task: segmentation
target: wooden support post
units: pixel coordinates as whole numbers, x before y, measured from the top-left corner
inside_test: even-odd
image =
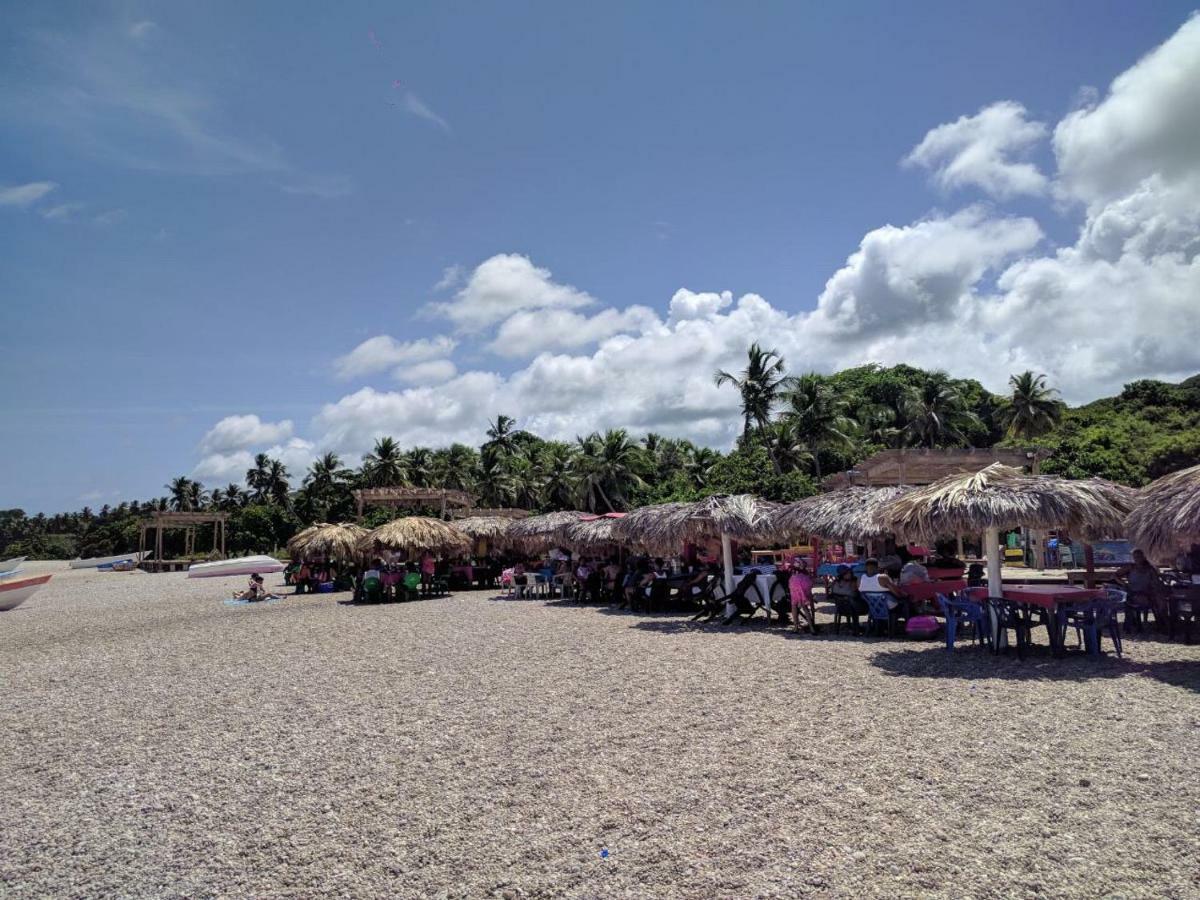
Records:
[[[1085,576],[1084,583],[1086,588],[1091,589],[1095,587],[1095,576],[1094,553],[1093,547],[1091,543],[1084,544],[1085,567]]]

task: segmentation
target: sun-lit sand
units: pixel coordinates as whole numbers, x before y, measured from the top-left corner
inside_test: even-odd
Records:
[[[677,616],[645,616],[535,601],[496,601],[481,592],[410,604],[352,608],[327,595],[245,608],[221,603],[242,580],[64,571],[22,608],[0,615],[0,779],[0,893],[6,896],[737,897],[940,895],[947,896],[1200,896],[1200,647],[1131,639],[1125,660],[996,658],[968,647],[949,655],[935,643],[789,635],[775,630],[694,626]]]

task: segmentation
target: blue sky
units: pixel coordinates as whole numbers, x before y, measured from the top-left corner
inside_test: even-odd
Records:
[[[381,432],[429,445],[480,435],[488,415],[507,411],[541,432],[567,437],[593,426],[652,427],[724,447],[736,425],[731,398],[707,393],[712,363],[734,362],[750,339],[781,340],[798,369],[911,359],[1003,388],[1004,372],[1024,362],[1005,323],[981,319],[968,325],[994,339],[988,365],[969,347],[933,353],[927,336],[870,331],[871,280],[850,258],[863,247],[863,268],[880,252],[889,292],[879,315],[910,321],[928,311],[964,322],[963,303],[1004,298],[1081,243],[1089,225],[1162,184],[1191,188],[1194,173],[1175,165],[1192,132],[1124,116],[1109,84],[1174,35],[1184,56],[1189,3],[1029,4],[607,4],[589,9],[550,3],[343,6],[296,15],[294,4],[40,4],[8,9],[0,49],[0,371],[9,436],[0,452],[0,506],[49,511],[159,494],[170,476],[195,471],[210,485],[232,480],[246,453],[276,447],[294,468],[327,446],[354,458]],[[1141,361],[1113,368],[1069,331],[1083,358],[1036,357],[1029,363],[1058,377],[1069,400],[1099,396],[1127,377],[1200,369],[1185,346],[1163,356],[1136,342],[1115,351]],[[972,130],[960,180],[949,177],[946,151],[902,165],[930,130],[1005,100],[1022,110]],[[1108,174],[1129,161],[1096,160],[1112,129],[1137,132],[1146,181],[1120,185]],[[339,378],[339,361],[365,340],[388,335],[391,350]],[[1194,278],[1191,253],[1174,281],[1138,287],[1125,303],[1171,296]],[[692,386],[629,399],[619,380]],[[910,298],[894,293],[915,254],[923,288]],[[1152,72],[1131,89],[1181,102]],[[1017,159],[1033,167],[1035,184],[1013,191]],[[1180,212],[1185,244],[1196,236],[1194,218]],[[928,291],[948,278],[956,287],[943,301]],[[1057,322],[1085,315],[1066,298]],[[443,337],[438,353],[412,341]],[[1004,140],[1030,122],[1027,142]],[[482,301],[500,311],[476,319]],[[1180,197],[1154,195],[1164,209]]]

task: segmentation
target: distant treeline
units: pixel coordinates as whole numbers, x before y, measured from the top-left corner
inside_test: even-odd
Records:
[[[1013,375],[1008,395],[991,394],[976,381],[905,366],[863,366],[828,375],[787,376],[782,358],[755,344],[742,371],[713,373],[717,382],[739,392],[743,433],[728,454],[652,433],[638,438],[619,428],[564,441],[543,440],[501,414],[490,425],[482,447],[405,448],[386,436],[352,469],[335,453],[326,453],[303,474],[289,472],[281,462],[260,454],[242,483],[210,488],[184,475],[170,480],[163,497],[53,515],[28,516],[20,509],[0,510],[0,557],[65,558],[114,554],[138,548],[138,520],[152,510],[228,510],[229,549],[234,552],[269,550],[283,545],[296,530],[311,522],[347,520],[354,515],[354,488],[403,485],[457,489],[475,494],[481,506],[608,511],[668,500],[697,499],[715,493],[750,493],[784,502],[814,493],[823,475],[849,468],[882,448],[1036,445],[1053,451],[1043,470],[1075,477],[1098,476],[1136,486],[1170,471],[1200,463],[1200,375],[1176,385],[1147,379],[1126,385],[1121,394],[1076,408],[1065,407],[1043,376],[1028,372]],[[182,533],[168,536],[165,553],[182,552]],[[203,528],[198,531],[197,552],[207,553],[209,536]],[[367,523],[386,519],[390,512],[374,510]]]

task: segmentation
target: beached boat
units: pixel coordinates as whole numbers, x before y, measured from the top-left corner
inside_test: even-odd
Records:
[[[127,560],[137,563],[141,561],[145,554],[136,551],[112,556],[70,560],[70,568],[74,569],[97,568],[103,566],[110,566],[114,563]]]
[[[276,573],[284,570],[285,565],[273,557],[260,555],[190,565],[187,577],[213,577]]]
[[[0,578],[5,578],[14,574],[18,571],[21,564],[25,561],[26,557],[22,556],[0,561]]]
[[[51,574],[26,578],[0,581],[0,611],[7,611],[17,607],[35,593],[42,586],[50,580]]]

